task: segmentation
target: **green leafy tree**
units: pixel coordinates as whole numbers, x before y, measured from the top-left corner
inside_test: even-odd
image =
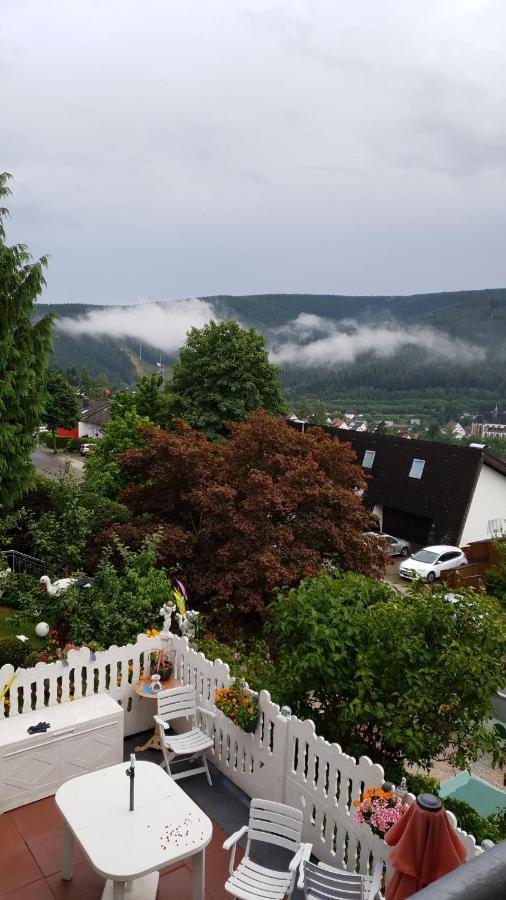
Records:
[[[47,568],[46,574],[61,577],[63,573],[84,570],[95,555],[90,550],[94,534],[101,529],[111,525],[125,522],[128,518],[128,512],[125,507],[93,490],[73,474],[68,467],[57,481],[45,480],[45,490],[38,496],[28,493],[26,508],[23,508],[24,518],[20,534],[26,531],[30,538],[29,551],[43,559]],[[44,509],[40,508],[40,499],[45,501]]]
[[[79,414],[79,406],[76,394],[61,371],[55,367],[50,367],[47,374],[46,383],[46,401],[44,413],[45,424],[53,437],[53,452],[57,454],[56,432],[58,428],[73,429],[77,423]]]
[[[253,329],[244,330],[234,321],[218,323],[212,321],[201,329],[192,328],[185,344],[180,351],[180,360],[173,370],[173,377],[170,383],[170,406],[172,414],[201,431],[212,439],[219,439],[225,434],[227,421],[243,422],[249,412],[262,408],[274,414],[283,414],[285,407],[280,388],[278,370],[269,361],[264,338]]]
[[[299,400],[296,406],[296,411],[298,416],[311,424],[322,426],[326,425],[328,417],[326,404],[321,400],[317,398],[310,398],[306,397]]]
[[[158,373],[153,373],[149,376],[144,376],[137,385],[134,392],[119,391],[114,398],[111,405],[111,414],[113,418],[123,417],[127,411],[135,410],[138,415],[161,427],[167,427],[171,419],[169,408],[169,386]]]
[[[48,569],[45,574],[62,577],[64,573],[78,572],[82,568],[84,552],[95,524],[93,512],[83,504],[81,484],[77,477],[67,469],[63,475],[51,485],[51,496],[52,504],[50,509],[37,518],[32,520],[29,527],[36,555],[43,559]]]
[[[389,767],[407,762],[429,767],[435,758],[444,758],[460,769],[483,753],[492,752],[500,758],[500,745],[494,733],[484,724],[492,715],[491,702],[504,681],[504,655],[506,651],[506,628],[499,607],[493,599],[465,591],[461,600],[453,604],[444,599],[444,589],[433,593],[425,587],[416,587],[410,595],[402,595],[387,585],[353,573],[333,576],[326,575],[302,581],[300,586],[280,595],[270,609],[270,627],[278,648],[280,684],[285,684],[285,699],[296,712],[317,720],[317,730],[355,756],[365,753]]]
[[[129,479],[127,474],[121,465],[120,454],[130,449],[144,446],[144,438],[138,429],[139,425],[150,424],[149,420],[138,415],[135,410],[131,409],[120,416],[111,419],[104,428],[104,436],[94,444],[93,451],[85,461],[85,488],[87,492],[107,498],[115,500],[120,490],[128,485]]]
[[[40,423],[44,402],[43,384],[47,357],[51,348],[52,316],[46,316],[33,322],[37,298],[44,284],[43,270],[48,260],[44,257],[34,262],[25,245],[6,246],[4,224],[8,210],[0,207],[0,513],[7,513],[28,489],[33,471],[30,459],[33,448],[33,433]],[[7,184],[9,175],[0,173],[0,199],[10,194]]]
[[[85,589],[85,603],[83,603],[83,590],[71,588],[65,595],[70,641],[79,644],[88,644],[92,641],[107,647],[113,642],[119,646],[135,641],[138,635],[146,629],[160,626],[159,608],[172,598],[172,585],[166,571],[156,565],[157,549],[159,541],[158,535],[152,535],[136,553],[116,542],[115,549],[121,563],[120,570],[112,563],[111,550],[106,551],[99,565],[91,586]]]
[[[506,542],[498,541],[494,545],[498,562],[491,568],[487,574],[487,585],[490,591],[496,596],[503,607],[506,611]]]

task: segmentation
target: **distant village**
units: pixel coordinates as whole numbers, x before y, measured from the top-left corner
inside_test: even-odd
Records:
[[[320,423],[335,428],[357,432],[368,432],[374,434],[385,434],[410,439],[427,439],[429,430],[431,439],[438,440],[438,434],[434,432],[434,426],[424,425],[422,417],[409,417],[398,419],[368,420],[365,415],[349,410],[341,417],[335,417],[331,412],[325,413],[327,421]],[[439,436],[459,441],[474,436],[484,442],[491,439],[506,438],[506,412],[500,411],[497,406],[491,410],[484,410],[477,414],[464,414],[461,422],[451,420],[439,428]],[[313,424],[311,419],[303,419],[292,413],[287,416],[289,421],[301,425]]]

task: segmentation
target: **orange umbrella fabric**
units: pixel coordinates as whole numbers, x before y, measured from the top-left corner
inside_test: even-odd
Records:
[[[390,829],[385,836],[386,843],[395,848],[391,854],[389,860],[395,871],[388,884],[386,894],[386,900],[405,900],[430,883],[449,873],[463,863],[466,858],[466,850],[449,821],[440,801],[431,795],[422,794]]]

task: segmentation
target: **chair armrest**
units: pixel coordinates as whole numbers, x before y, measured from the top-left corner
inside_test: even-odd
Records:
[[[293,873],[294,879],[298,868],[299,870],[299,876],[298,887],[302,889],[304,878],[304,863],[310,858],[312,847],[312,843],[301,843],[300,847],[289,863],[289,871]]]
[[[369,900],[376,900],[377,896],[382,896],[378,893],[380,892],[383,870],[382,864],[376,864],[373,869],[371,885],[370,890]]]
[[[223,849],[228,850],[238,842],[243,835],[247,833],[248,829],[247,825],[243,826],[236,832],[228,838],[226,840],[223,844]]]
[[[216,713],[213,711],[203,707],[197,705],[196,710],[201,714],[203,714],[213,719],[216,719]]]
[[[162,718],[155,714],[154,719],[155,723],[160,726],[164,729],[170,729],[170,723],[165,722]]]

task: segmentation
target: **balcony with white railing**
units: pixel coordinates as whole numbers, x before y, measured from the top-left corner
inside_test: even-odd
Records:
[[[248,798],[256,797],[285,803],[303,811],[303,840],[311,843],[316,860],[355,872],[369,874],[380,864],[386,881],[390,874],[388,859],[391,850],[380,837],[355,821],[353,804],[367,787],[381,787],[384,781],[384,770],[365,756],[356,760],[317,735],[312,721],[299,719],[272,702],[268,693],[263,691],[258,695],[259,721],[254,733],[245,733],[213,705],[216,690],[232,683],[228,666],[219,660],[212,662],[190,647],[186,638],[170,635],[170,648],[174,656],[175,675],[181,682],[195,687],[199,705],[214,710],[214,743],[207,755],[215,775],[213,787],[209,787],[203,776],[188,777],[180,784],[214,820],[218,834],[227,833],[247,821]],[[0,714],[9,720],[39,711],[42,719],[51,719],[51,708],[106,693],[121,705],[127,749],[138,742],[138,734],[153,729],[154,704],[135,693],[134,686],[141,676],[149,676],[153,652],[162,648],[162,638],[141,635],[135,644],[94,653],[85,648],[70,651],[67,660],[50,663],[39,662],[33,669],[18,670],[5,701],[0,701]],[[15,799],[0,808],[11,810],[5,814],[29,831],[30,809],[36,818],[37,803],[23,806],[30,798],[30,787],[19,788],[19,809]],[[468,861],[483,853],[473,837],[461,831],[451,813],[446,813],[466,849]],[[217,864],[219,876],[208,868],[206,888],[210,897],[223,897],[222,861]],[[7,684],[15,672],[8,664],[0,670],[0,686]],[[42,877],[55,892],[57,871],[46,874],[41,866]],[[146,758],[160,759],[160,755],[150,751]],[[74,897],[68,890],[55,896]],[[414,800],[411,794],[405,796],[407,804]],[[3,723],[0,718],[0,748]],[[30,897],[26,891],[18,897]]]

